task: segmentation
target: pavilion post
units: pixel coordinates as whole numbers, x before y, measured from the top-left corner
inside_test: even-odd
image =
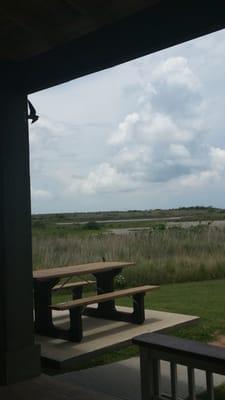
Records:
[[[0,385],[5,385],[34,377],[40,374],[40,352],[39,347],[34,344],[32,290],[32,262],[31,229],[30,187],[29,164],[29,147],[27,113],[27,99],[26,94],[3,88],[0,92]]]

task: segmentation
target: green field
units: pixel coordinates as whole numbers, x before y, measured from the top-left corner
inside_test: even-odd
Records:
[[[218,387],[215,390],[215,400],[224,400],[225,398],[225,385],[222,385]],[[200,395],[196,398],[199,400],[210,400],[206,393],[204,393]]]
[[[69,213],[47,214],[37,214],[33,215],[33,222],[39,222],[50,223],[61,222],[59,223],[68,222],[78,222],[102,220],[112,220],[146,218],[164,218],[179,217],[185,220],[198,220],[225,219],[225,210],[218,208],[197,206],[195,207],[184,207],[173,209],[168,209],[164,210],[160,209],[119,211],[79,212]]]
[[[33,232],[33,264],[35,269],[76,264],[102,260],[103,256],[107,260],[123,260],[136,262],[136,267],[123,270],[122,279],[117,279],[115,283],[118,288],[144,284],[160,284],[161,289],[145,296],[145,308],[200,316],[200,320],[197,324],[171,330],[170,334],[185,338],[208,342],[225,333],[225,315],[224,311],[225,297],[225,226],[213,226],[211,221],[225,219],[225,210],[200,207],[194,207],[187,209],[137,211],[101,213],[82,213],[43,215],[34,216],[32,224]],[[138,354],[138,350],[134,345],[114,352],[109,352],[90,361],[79,368],[84,368],[107,363],[131,357]],[[165,219],[172,217],[180,217],[180,221],[209,221],[205,224],[186,228],[178,226],[169,229]],[[114,228],[137,228],[145,228],[128,234],[114,234],[109,231]],[[225,397],[225,388],[218,388],[216,399],[220,400]],[[62,293],[55,295],[54,301],[66,301],[67,295]],[[138,218],[166,218],[159,221],[137,221]],[[130,305],[130,299],[122,299],[117,304],[124,305]],[[109,223],[95,223],[99,220],[105,221],[111,219]],[[85,293],[91,295],[90,288]],[[123,219],[133,219],[127,222]],[[116,222],[117,218],[123,221]],[[67,226],[66,222],[73,223]],[[207,399],[203,395],[202,400]]]

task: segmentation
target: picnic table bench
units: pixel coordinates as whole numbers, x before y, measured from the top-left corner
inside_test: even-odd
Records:
[[[107,301],[127,296],[132,296],[133,300],[133,313],[127,313],[119,311],[115,309],[104,313],[100,312],[98,316],[110,319],[121,320],[138,324],[142,324],[145,319],[144,300],[144,296],[146,292],[159,288],[159,286],[154,286],[146,285],[137,287],[119,290],[98,295],[61,303],[57,304],[51,306],[51,309],[61,311],[70,310],[70,327],[66,334],[66,338],[72,341],[79,342],[81,341],[83,336],[82,321],[82,315],[84,307],[93,304],[98,303],[96,304],[104,303]],[[88,308],[86,311],[94,311],[96,317],[97,316],[96,311]]]
[[[74,300],[78,298],[81,298],[82,296],[83,287],[95,284],[96,282],[92,280],[88,280],[86,281],[80,281],[65,283],[64,282],[56,285],[52,288],[53,293],[54,292],[65,290],[69,291],[68,290],[72,291],[72,297]]]

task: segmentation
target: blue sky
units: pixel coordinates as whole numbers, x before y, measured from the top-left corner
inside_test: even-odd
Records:
[[[29,96],[40,116],[39,121],[30,127],[32,206],[32,212],[53,212],[168,208],[195,205],[211,205],[219,207],[225,207],[225,51],[225,30],[146,56],[107,70],[99,72]]]

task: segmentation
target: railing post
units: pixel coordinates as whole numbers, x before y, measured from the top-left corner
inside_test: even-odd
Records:
[[[152,359],[153,377],[153,388],[154,392],[153,397],[154,399],[158,399],[160,396],[160,383],[161,379],[160,366],[160,360],[158,359]]]
[[[209,400],[214,400],[214,389],[213,378],[213,374],[210,372],[206,371],[206,381],[207,393]]]
[[[160,361],[151,357],[151,351],[144,347],[140,347],[140,359],[141,381],[141,396],[142,400],[155,400],[159,398],[160,392]]]
[[[187,399],[192,400],[196,400],[195,389],[195,380],[194,369],[190,367],[188,367],[188,384],[189,398]]]
[[[175,362],[171,362],[170,365],[171,383],[171,396],[172,400],[177,400],[178,396],[177,398],[177,366]]]
[[[149,400],[154,397],[153,396],[153,391],[151,375],[152,375],[152,371],[150,363],[150,352],[147,348],[140,347],[140,362],[141,382],[141,399],[144,400]]]

